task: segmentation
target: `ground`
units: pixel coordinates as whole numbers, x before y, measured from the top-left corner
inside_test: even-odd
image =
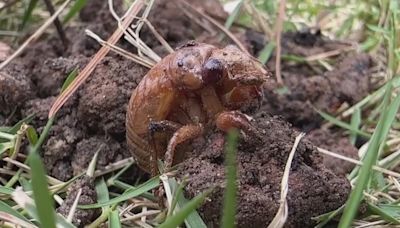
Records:
[[[298,133],[303,131],[309,134],[300,144],[293,161],[289,184],[289,214],[288,227],[312,226],[311,217],[336,209],[344,203],[351,188],[343,174],[351,169],[353,165],[319,155],[315,146],[333,150],[349,157],[357,158],[357,150],[347,138],[334,130],[321,129],[322,119],[315,109],[333,114],[342,103],[354,104],[370,91],[369,71],[373,66],[373,60],[366,54],[343,51],[333,59],[331,71],[316,63],[283,61],[282,73],[286,88],[282,91],[272,78],[265,86],[263,106],[259,110],[251,114],[260,131],[261,142],[242,142],[238,152],[239,175],[239,206],[237,218],[239,227],[264,226],[271,221],[278,207],[281,178],[288,154]],[[56,121],[44,146],[42,154],[48,174],[64,181],[86,169],[95,152],[99,150],[98,168],[130,156],[125,140],[125,116],[127,104],[131,93],[148,69],[113,53],[103,59],[89,79],[57,114]],[[32,113],[36,114],[31,124],[41,131],[47,120],[47,114],[69,72],[76,68],[82,69],[99,46],[96,42],[84,35],[84,29],[88,28],[106,39],[117,27],[105,4],[92,0],[80,14],[79,23],[66,28],[66,35],[73,41],[65,51],[55,34],[50,34],[33,44],[4,70],[0,72],[0,125],[10,125]],[[185,194],[191,198],[214,184],[218,186],[204,205],[199,210],[208,225],[218,227],[223,190],[223,151],[224,137],[218,132],[208,132],[204,138],[195,142],[194,150],[186,154],[186,161],[179,167],[179,176],[190,175],[190,180]],[[210,33],[189,18],[172,3],[163,9],[163,3],[157,3],[150,15],[150,20],[163,37],[174,47],[193,39],[223,46],[230,41],[218,42],[217,34]],[[286,33],[283,37],[283,54],[308,56],[344,47],[348,44],[330,40],[317,33],[303,32]],[[251,30],[234,32],[252,54],[257,54],[266,42],[260,34]],[[141,35],[146,43],[162,56],[167,52],[161,47],[148,30],[144,29]],[[73,221],[81,226],[91,221],[95,212],[89,212]],[[212,15],[212,10],[221,5],[213,5],[202,8]],[[274,62],[272,57],[267,65],[273,73]],[[135,50],[125,42],[119,42],[123,48]],[[58,210],[63,213],[69,208],[62,205]],[[72,189],[69,193],[72,200],[77,192]],[[195,5],[203,6],[199,0]],[[87,195],[93,194],[88,188]],[[89,199],[83,203],[93,203]]]

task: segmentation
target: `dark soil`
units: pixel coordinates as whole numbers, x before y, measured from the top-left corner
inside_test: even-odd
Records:
[[[321,148],[331,151],[333,151],[338,154],[343,155],[347,157],[359,160],[358,154],[358,150],[355,146],[350,143],[349,137],[344,137],[339,134],[341,133],[335,133],[335,132],[323,129],[317,129],[310,132],[306,137],[314,144]],[[327,168],[331,170],[336,174],[342,176],[347,174],[354,168],[354,164],[326,155],[322,155],[324,164]]]
[[[262,143],[244,143],[239,151],[240,197],[237,219],[239,226],[265,226],[275,215],[279,201],[280,182],[288,153],[298,132],[294,129],[313,132],[307,137],[313,144],[354,158],[357,149],[336,133],[334,137],[331,132],[320,132],[319,128],[322,120],[313,107],[332,114],[344,102],[354,104],[369,91],[368,70],[373,61],[366,55],[357,53],[343,53],[330,62],[334,69],[330,72],[317,64],[295,63],[291,61],[283,61],[283,76],[287,90],[280,90],[272,80],[265,87],[265,101],[259,113],[255,114],[257,123],[262,133]],[[100,153],[97,165],[100,169],[114,162],[131,156],[125,143],[125,111],[131,93],[148,69],[110,53],[98,66],[92,75],[59,112],[47,140],[42,149],[42,155],[48,174],[64,181],[85,170],[96,151]],[[0,125],[10,125],[33,113],[37,114],[31,124],[41,132],[47,120],[47,115],[68,74],[75,68],[81,69],[100,46],[94,41],[84,35],[84,29],[90,29],[105,39],[115,30],[116,24],[109,11],[106,1],[92,1],[81,11],[79,19],[66,28],[67,37],[72,41],[66,50],[55,33],[50,33],[32,45],[18,58],[4,70],[0,72]],[[289,227],[300,227],[312,225],[310,218],[338,207],[345,201],[350,186],[345,178],[336,176],[323,167],[323,163],[339,174],[349,170],[348,164],[336,161],[334,166],[328,158],[322,158],[310,142],[304,138],[298,149],[292,167],[289,185]],[[187,17],[175,1],[158,1],[148,18],[160,34],[174,47],[193,39],[222,46],[231,42],[226,38],[221,44],[218,30],[202,21],[208,32],[193,18]],[[181,173],[190,175],[191,179],[186,192],[191,197],[211,186],[223,186],[223,136],[217,132],[206,136],[207,144],[198,139],[195,146],[196,150],[188,154],[188,159],[181,167]],[[283,54],[312,55],[343,47],[342,43],[327,40],[318,34],[302,32],[285,34],[283,40]],[[200,211],[206,221],[217,226],[222,202],[223,188],[218,187]],[[254,55],[266,44],[261,34],[248,30],[234,33]],[[194,1],[193,5],[218,18],[225,17],[219,4],[215,1]],[[68,200],[58,210],[64,214],[75,197],[79,186],[92,186],[91,180],[78,181],[69,193]],[[141,35],[144,41],[162,55],[167,53],[145,27]],[[92,221],[96,212],[88,211],[75,218],[74,222],[82,226]],[[79,203],[92,203],[89,199],[95,199],[92,187],[84,187],[88,200]],[[143,174],[134,167],[129,176],[135,178]],[[126,42],[120,42],[120,46],[133,50]],[[273,56],[267,66],[274,70]],[[119,4],[116,0],[115,7],[119,12]],[[269,113],[281,117],[270,117]]]
[[[80,205],[84,205],[93,204],[97,202],[97,195],[95,189],[94,180],[87,176],[83,176],[74,182],[69,188],[67,192],[67,196],[63,203],[56,211],[61,214],[66,217],[67,217],[80,189],[82,190],[78,203]],[[97,217],[100,213],[100,209],[94,210],[84,210],[79,208],[75,211],[72,223],[78,227],[83,227],[88,224]]]
[[[277,211],[279,206],[281,180],[284,168],[295,139],[299,132],[295,131],[288,123],[277,117],[272,117],[262,112],[256,115],[255,126],[258,126],[262,138],[262,142],[252,147],[244,146],[240,147],[237,155],[239,192],[238,197],[238,210],[236,218],[238,227],[263,227],[271,222]],[[311,217],[336,209],[344,203],[350,190],[350,185],[346,179],[336,176],[323,166],[321,158],[312,144],[307,139],[303,139],[297,148],[290,173],[288,200],[289,213],[286,227],[309,227],[313,224]],[[219,227],[225,181],[224,176],[224,135],[214,133],[206,137],[205,143],[197,145],[195,150],[189,154],[190,158],[183,162],[179,169],[181,176],[189,175],[189,183],[186,188],[187,197],[192,197],[211,187],[216,187],[199,211],[210,227]]]

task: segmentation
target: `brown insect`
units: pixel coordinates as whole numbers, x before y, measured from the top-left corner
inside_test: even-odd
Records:
[[[218,129],[226,132],[232,128],[239,128],[245,135],[250,137],[256,135],[256,130],[251,124],[247,116],[236,110],[255,102],[260,103],[262,96],[262,85],[266,80],[269,74],[262,64],[252,57],[242,52],[234,46],[228,46],[222,49],[217,48],[211,45],[190,42],[173,53],[165,57],[146,74],[134,91],[129,102],[126,123],[128,147],[142,169],[155,175],[157,174],[157,159],[165,154],[165,170],[170,169],[172,165],[182,159],[183,155],[175,154],[177,146],[202,135],[204,131],[216,125]]]

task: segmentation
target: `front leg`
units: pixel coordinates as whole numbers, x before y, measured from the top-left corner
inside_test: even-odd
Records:
[[[158,143],[155,137],[155,134],[160,133],[172,133],[176,132],[180,127],[181,129],[181,124],[171,121],[167,120],[163,120],[161,121],[151,121],[148,126],[149,140],[152,147],[152,153],[150,157],[150,159],[151,175],[154,176],[158,175],[158,161],[159,155],[164,153],[164,151],[159,151]]]
[[[225,132],[227,132],[233,128],[236,128],[243,131],[245,135],[245,140],[247,141],[250,139],[257,139],[260,137],[258,132],[256,128],[251,124],[249,117],[239,111],[225,111],[223,112],[222,112],[217,116],[216,123],[217,128]]]
[[[202,135],[203,133],[203,126],[200,124],[195,125],[193,124],[189,124],[183,126],[176,131],[173,135],[169,142],[166,153],[165,154],[165,159],[164,161],[165,165],[164,172],[168,172],[171,168],[173,164],[176,147],[180,144],[196,138]]]

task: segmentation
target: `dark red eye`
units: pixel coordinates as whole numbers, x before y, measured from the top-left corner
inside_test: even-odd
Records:
[[[204,84],[208,85],[209,84],[214,83],[218,81],[222,78],[224,69],[222,62],[216,59],[209,59],[204,65],[202,71],[202,79],[204,83]]]

